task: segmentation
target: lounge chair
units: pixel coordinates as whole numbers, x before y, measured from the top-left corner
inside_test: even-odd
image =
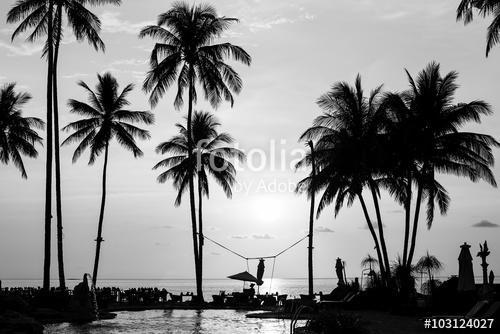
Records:
[[[478,301],[465,315],[448,315],[434,316],[431,318],[452,318],[459,319],[466,318],[464,319],[478,318],[481,312],[482,312],[487,308],[488,304],[489,304],[487,300]]]
[[[486,312],[481,315],[481,318],[489,319],[493,319],[498,317],[500,312],[500,303],[499,301],[495,301],[486,311]]]

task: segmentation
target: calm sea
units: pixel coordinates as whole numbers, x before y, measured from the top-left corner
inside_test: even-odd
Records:
[[[115,279],[103,279],[98,281],[98,286],[103,287],[117,287],[125,289],[129,288],[148,287],[156,287],[160,289],[164,288],[170,292],[176,294],[196,291],[195,279],[143,279],[139,280],[125,279],[113,280]],[[264,284],[259,289],[261,294],[272,293],[286,294],[290,297],[299,297],[299,295],[307,293],[307,279],[303,278],[295,279],[285,279],[275,278],[271,281],[270,279],[264,280]],[[204,279],[203,284],[205,299],[210,301],[212,295],[217,294],[221,291],[228,293],[235,291],[242,291],[243,287],[243,282],[233,280],[225,278],[226,279]],[[328,293],[336,287],[337,279],[331,278],[326,278],[322,279],[314,279],[315,291],[319,292]],[[42,285],[42,280],[2,280],[2,287],[37,287]],[[82,280],[80,279],[67,279],[66,281],[68,288],[72,288]],[[53,279],[50,286],[58,286],[58,281]]]

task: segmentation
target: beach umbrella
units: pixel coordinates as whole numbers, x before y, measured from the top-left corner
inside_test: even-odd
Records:
[[[245,271],[243,272],[229,276],[227,277],[231,279],[247,282],[250,282],[257,283],[258,279],[247,271]]]
[[[458,259],[459,263],[458,291],[470,291],[475,290],[475,284],[473,271],[472,258],[469,248],[472,247],[465,242],[461,247],[460,245],[461,251]]]
[[[260,259],[259,262],[257,269],[257,285],[260,286],[264,283],[262,279],[264,274],[265,267],[264,263],[264,259]]]

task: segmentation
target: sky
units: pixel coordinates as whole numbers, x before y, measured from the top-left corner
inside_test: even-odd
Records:
[[[489,134],[500,140],[500,97],[498,90],[500,47],[494,48],[489,57],[485,59],[485,31],[488,21],[479,20],[465,27],[455,21],[456,0],[334,0],[233,0],[211,2],[221,15],[241,19],[221,39],[244,47],[253,59],[252,66],[234,65],[243,79],[244,87],[232,107],[223,103],[216,111],[201,100],[195,109],[213,112],[222,124],[221,130],[232,134],[240,148],[248,154],[247,164],[241,164],[232,200],[227,198],[212,180],[210,199],[204,201],[205,235],[248,257],[275,255],[307,234],[309,206],[306,197],[293,193],[294,186],[305,174],[290,167],[305,148],[297,139],[321,112],[314,101],[337,81],[353,82],[360,72],[366,92],[382,83],[387,91],[402,91],[408,87],[404,68],[414,75],[433,59],[441,64],[443,73],[453,70],[459,71],[456,103],[482,99],[491,104],[495,114],[466,129]],[[99,274],[101,278],[193,278],[194,273],[188,199],[179,207],[174,207],[176,192],[171,183],[159,184],[152,166],[162,158],[153,149],[176,133],[174,124],[183,121],[185,110],[175,110],[173,106],[174,92],[172,88],[154,110],[156,125],[149,127],[152,139],[139,144],[145,155],[138,160],[117,145],[111,145],[108,180],[108,191]],[[65,35],[60,56],[60,125],[75,120],[64,103],[71,98],[84,100],[87,96],[77,82],[82,79],[94,88],[97,73],[112,72],[123,87],[129,83],[137,84],[130,96],[131,107],[138,110],[150,110],[147,96],[141,89],[154,40],[137,38],[139,30],[146,25],[154,23],[158,15],[171,7],[172,0],[124,0],[121,7],[107,6],[93,9],[102,21],[102,38],[106,44],[106,53],[97,53],[85,43],[77,43],[69,32]],[[436,217],[431,231],[421,224],[416,251],[417,258],[428,250],[446,264],[443,275],[458,274],[459,244],[471,243],[475,274],[480,275],[479,259],[475,257],[480,242],[488,241],[492,253],[488,260],[491,269],[500,276],[500,198],[498,190],[485,183],[476,183],[450,176],[438,175],[452,199],[448,215]],[[41,146],[39,160],[25,160],[29,178],[24,180],[13,166],[0,165],[0,279],[41,278],[43,260],[44,162],[45,151]],[[74,165],[70,160],[75,146],[64,146],[62,150],[62,180],[66,277],[80,277],[92,268],[99,210],[102,158],[93,166],[87,166],[86,155]],[[375,255],[373,244],[359,205],[355,203],[351,208],[344,208],[336,218],[332,208],[327,208],[315,223],[315,277],[335,277],[334,264],[337,256],[346,261],[347,277],[360,276],[360,260],[368,253]],[[15,1],[0,1],[0,83],[17,82],[17,88],[31,93],[33,98],[24,110],[26,116],[45,117],[45,63],[40,58],[41,44],[28,44],[22,39],[9,42],[14,26],[5,23],[5,15]],[[390,259],[402,253],[404,211],[384,192],[381,204]],[[205,278],[221,278],[246,269],[245,261],[207,241],[205,249]],[[302,242],[276,259],[275,277],[307,277],[307,244]],[[56,248],[53,244],[52,277],[57,278]],[[250,271],[256,272],[257,262],[250,262]],[[266,276],[270,275],[271,264],[268,260]],[[498,163],[493,172],[500,175]]]

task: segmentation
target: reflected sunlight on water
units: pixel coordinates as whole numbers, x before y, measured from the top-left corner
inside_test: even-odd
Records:
[[[82,325],[66,324],[46,325],[46,333],[60,334],[65,333],[97,334],[106,333],[184,333],[211,334],[217,333],[246,334],[260,333],[265,334],[283,334],[289,332],[290,320],[264,319],[254,319],[244,317],[249,311],[223,310],[152,310],[137,312],[119,312],[116,318],[111,320],[104,320]]]

